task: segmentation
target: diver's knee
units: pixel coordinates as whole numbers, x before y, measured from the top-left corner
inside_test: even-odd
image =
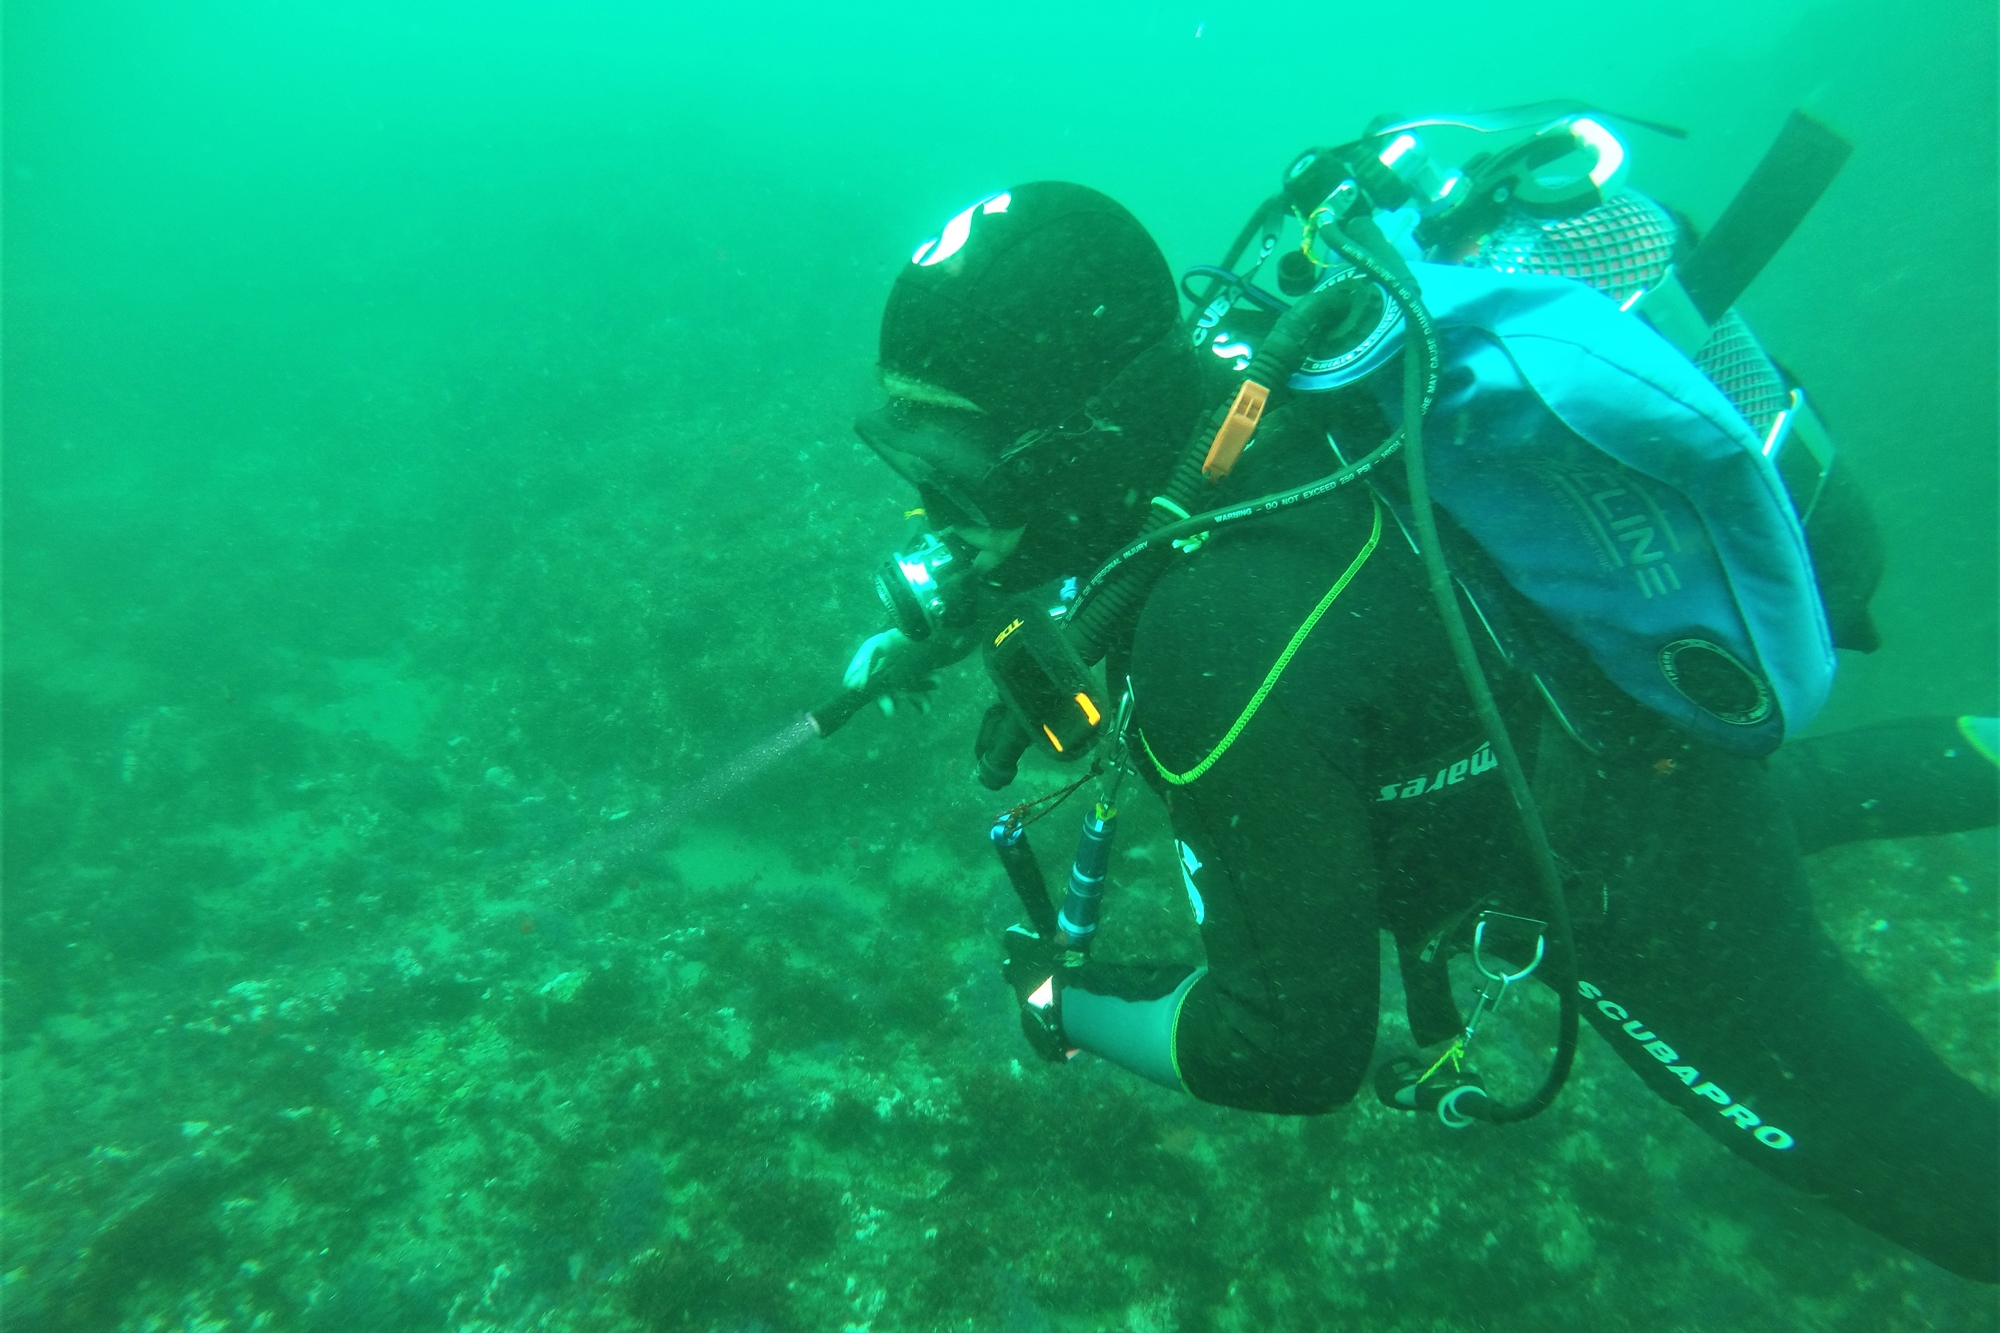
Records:
[[[1365,1051],[1357,1058],[1326,1044],[1314,1043],[1302,1047],[1268,1050],[1240,1049],[1214,1067],[1182,1067],[1183,1082],[1198,1099],[1270,1114],[1312,1116],[1331,1114],[1355,1099],[1366,1075],[1367,1057]]]

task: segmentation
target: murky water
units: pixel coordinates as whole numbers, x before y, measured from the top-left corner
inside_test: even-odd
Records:
[[[851,417],[875,405],[876,322],[910,248],[969,200],[1024,179],[1083,180],[1132,207],[1179,266],[1212,262],[1300,148],[1350,138],[1373,113],[1577,97],[1689,128],[1685,143],[1633,131],[1633,183],[1712,223],[1793,105],[1809,105],[1856,141],[1846,173],[1742,303],[1766,342],[1813,390],[1880,516],[1889,552],[1878,655],[1847,655],[1826,726],[1996,706],[1994,18],[1990,6],[1764,3],[1675,9],[1210,12],[1188,5],[786,7],[25,4],[9,10],[6,164],[5,1315],[16,1329],[1451,1329],[1994,1329],[1990,1291],[1929,1266],[1747,1169],[1649,1095],[1594,1038],[1557,1108],[1518,1130],[1451,1135],[1366,1104],[1310,1121],[1251,1116],[1179,1098],[1093,1062],[1047,1070],[1022,1045],[991,941],[1014,916],[984,832],[1003,801],[969,780],[967,756],[989,690],[972,663],[947,671],[929,711],[867,712],[824,743],[797,729],[880,617],[868,574],[903,533],[908,491],[851,436]],[[1997,1059],[1994,843],[1991,832],[1845,847],[1813,861],[1818,910],[1832,935],[1957,1068],[1990,1089]],[[1132,794],[1104,946],[1136,958],[1197,956],[1165,815]],[[1524,1050],[1549,1017],[1532,999],[1517,1015]]]

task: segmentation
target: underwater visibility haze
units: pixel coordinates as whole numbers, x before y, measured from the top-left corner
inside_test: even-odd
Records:
[[[853,429],[883,402],[877,339],[892,282],[961,209],[1033,180],[1088,184],[1133,211],[1179,272],[1213,263],[1303,149],[1355,140],[1371,119],[1572,99],[1687,130],[1682,140],[1616,119],[1634,187],[1712,227],[1796,107],[1835,127],[1854,155],[1738,305],[1764,344],[1811,392],[1882,529],[1878,652],[1844,652],[1817,735],[1903,718],[1998,713],[1995,9],[1975,0],[1316,8],[1145,4],[152,3],[22,0],[5,15],[3,1221],[0,1314],[16,1333],[503,1330],[1358,1330],[1411,1333],[1770,1329],[2000,1332],[1992,1288],[1936,1266],[1724,1151],[1586,1030],[1566,1089],[1534,1120],[1454,1131],[1362,1096],[1324,1116],[1236,1111],[1143,1081],[1093,1056],[1048,1064],[1026,1042],[995,943],[1022,912],[988,840],[997,813],[1082,775],[1034,756],[1005,795],[974,781],[971,744],[993,692],[976,659],[940,670],[935,689],[820,736],[805,714],[837,695],[856,647],[890,623],[871,581],[920,500]],[[1808,858],[1813,912],[1836,947],[1959,1075],[1990,1095],[2000,1080],[2000,873],[1986,828],[1835,845]],[[1127,782],[1098,955],[1199,960],[1188,867],[1160,800]],[[1546,1064],[1555,1000],[1522,986],[1479,1036],[1494,1082],[1525,1090]],[[1413,1047],[1394,966],[1385,968],[1379,1058]],[[1036,829],[1054,883],[1085,800]]]

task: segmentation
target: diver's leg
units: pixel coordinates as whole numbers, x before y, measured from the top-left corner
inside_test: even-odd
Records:
[[[1796,827],[1802,851],[1809,853],[1846,842],[1952,832],[1993,826],[2000,814],[2000,723],[1986,717],[1908,719],[1788,743],[1769,761],[1773,778]]]
[[[1604,910],[1577,923],[1586,1014],[1624,1060],[1683,1113],[1746,1159],[1946,1269],[1987,1282],[2000,1279],[2000,1115],[1994,1101],[1948,1067],[1915,1031],[1838,953],[1811,914],[1801,860],[1773,786],[1759,764],[1710,752],[1693,753],[1669,774],[1640,765],[1607,765],[1591,792],[1592,821],[1613,852],[1599,863],[1614,868],[1584,889]]]

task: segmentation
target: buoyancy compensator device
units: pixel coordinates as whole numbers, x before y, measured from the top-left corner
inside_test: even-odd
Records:
[[[1427,459],[1435,497],[1520,593],[1626,692],[1707,741],[1740,753],[1765,754],[1819,711],[1832,684],[1833,644],[1805,533],[1831,471],[1832,448],[1800,389],[1773,364],[1732,307],[1737,296],[1829,184],[1848,146],[1818,122],[1797,112],[1733,206],[1698,246],[1674,214],[1623,184],[1629,154],[1603,114],[1574,103],[1546,103],[1513,111],[1380,122],[1355,144],[1303,153],[1222,265],[1189,276],[1210,282],[1192,337],[1226,360],[1252,355],[1272,295],[1254,280],[1292,218],[1302,224],[1302,240],[1277,267],[1281,291],[1312,291],[1352,277],[1352,267],[1318,241],[1322,217],[1363,213],[1407,264],[1436,325],[1446,368]],[[1367,391],[1397,420],[1403,319],[1391,302],[1373,332],[1335,358],[1301,364],[1285,385],[1294,394]],[[1452,168],[1433,155],[1418,133],[1443,127],[1511,140]],[[1233,266],[1261,233],[1260,257],[1240,276]]]

